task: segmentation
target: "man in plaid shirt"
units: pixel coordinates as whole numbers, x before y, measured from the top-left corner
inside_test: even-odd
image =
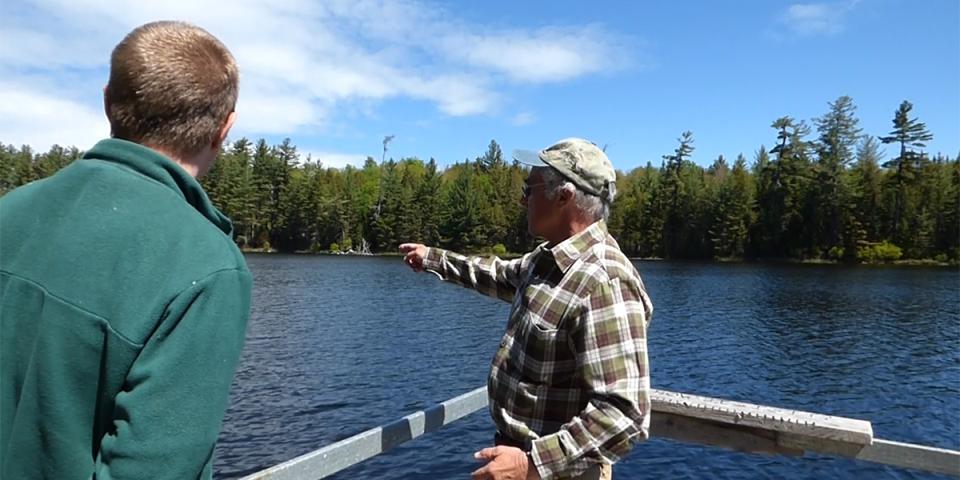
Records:
[[[531,233],[548,240],[520,259],[506,261],[496,258],[470,257],[418,244],[400,245],[406,263],[417,271],[431,271],[450,281],[512,303],[505,334],[494,357],[488,381],[490,411],[497,430],[494,447],[478,451],[475,457],[488,463],[473,474],[473,479],[611,479],[611,465],[627,454],[635,442],[648,438],[650,407],[646,333],[653,309],[639,274],[606,230],[605,220],[615,193],[615,172],[604,152],[588,141],[569,138],[537,153],[516,153],[518,160],[533,157],[543,163],[531,170],[522,194]]]

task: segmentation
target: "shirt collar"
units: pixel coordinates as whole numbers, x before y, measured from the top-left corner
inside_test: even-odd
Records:
[[[140,144],[120,139],[110,138],[99,142],[82,157],[86,159],[95,159],[118,164],[156,181],[176,193],[228,236],[232,236],[233,228],[231,221],[214,206],[198,181],[172,160],[158,152]]]
[[[595,245],[605,240],[607,233],[607,227],[605,221],[599,220],[584,230],[551,247],[545,243],[541,248],[546,251],[550,252],[561,271],[566,272],[582,255]]]

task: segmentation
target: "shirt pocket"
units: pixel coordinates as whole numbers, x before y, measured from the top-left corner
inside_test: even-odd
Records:
[[[520,360],[520,369],[524,377],[537,384],[552,385],[558,382],[564,383],[571,376],[575,366],[575,357],[569,347],[568,332],[565,320],[570,310],[567,305],[552,299],[549,304],[538,305],[542,308],[529,308],[519,316],[515,340],[511,357]]]
[[[564,321],[574,309],[575,299],[556,288],[545,289],[541,288],[528,288],[518,308],[523,323],[544,332],[556,331],[565,328]]]

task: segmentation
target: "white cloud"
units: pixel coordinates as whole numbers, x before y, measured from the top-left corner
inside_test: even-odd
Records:
[[[296,130],[305,126],[322,122],[328,116],[328,107],[315,103],[308,98],[291,93],[259,92],[255,90],[240,96],[237,107],[237,121],[233,131],[243,133],[284,135]]]
[[[536,28],[503,28],[465,23],[440,6],[407,0],[313,2],[306,0],[238,0],[227,5],[214,0],[165,0],[161,2],[124,2],[120,0],[27,0],[0,17],[0,72],[6,77],[42,76],[47,100],[75,106],[99,102],[99,87],[81,91],[72,79],[85,74],[83,85],[103,83],[111,48],[133,27],[149,21],[174,18],[195,22],[220,38],[232,50],[241,68],[241,91],[235,132],[242,135],[299,134],[322,131],[338,120],[338,113],[360,109],[394,98],[410,98],[430,103],[447,116],[496,114],[506,102],[506,88],[515,83],[533,84],[558,82],[618,69],[628,64],[629,38],[612,34],[595,25]],[[23,128],[14,124],[16,116],[0,118],[0,140],[22,142]],[[77,140],[80,145],[91,144],[96,138]],[[106,122],[100,118],[100,131],[106,128]]]
[[[305,162],[309,154],[311,161],[320,161],[323,168],[336,168],[341,169],[349,165],[356,167],[362,167],[368,156],[361,154],[354,154],[338,152],[312,151],[300,151],[300,160]]]
[[[535,83],[558,82],[607,70],[617,70],[627,66],[628,57],[617,59],[617,52],[624,49],[617,37],[604,33],[596,25],[579,28],[563,28],[549,27],[530,32],[524,31],[507,31],[494,34],[458,34],[442,39],[441,45],[449,55],[460,58],[477,67],[493,69],[514,80]]]
[[[61,99],[48,93],[12,83],[0,82],[0,117],[3,121],[1,142],[17,145],[29,145],[38,151],[43,151],[55,144],[88,148],[98,139],[108,136],[109,126],[103,113],[75,102]]]
[[[511,119],[511,123],[515,126],[525,126],[531,124],[536,121],[535,115],[529,112],[520,112]]]
[[[69,42],[64,42],[52,33],[26,29],[3,22],[0,26],[0,45],[5,46],[0,48],[0,64],[17,66],[23,68],[31,67],[47,69],[66,66],[81,67],[91,67],[105,61],[109,54],[109,50],[102,51],[98,59],[90,53],[98,48],[96,43],[87,38],[83,37],[73,39]]]
[[[444,113],[454,116],[463,116],[487,113],[491,111],[491,107],[498,103],[498,94],[486,86],[483,82],[466,75],[446,75],[424,80],[416,79],[408,80],[407,86],[411,96],[435,101]]]
[[[800,3],[790,5],[781,17],[781,21],[794,31],[802,35],[812,35],[819,34],[832,35],[841,32],[843,28],[843,21],[846,14],[856,6],[859,0],[852,0],[842,3]]]
[[[824,33],[831,34],[840,32],[841,26],[841,11],[835,7],[827,4],[793,4],[787,10],[785,16],[785,20],[789,26],[798,32],[803,34]]]

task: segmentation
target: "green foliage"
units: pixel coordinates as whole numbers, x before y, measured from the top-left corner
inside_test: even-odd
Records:
[[[823,258],[847,261],[888,261],[894,258],[933,258],[960,262],[960,159],[923,153],[925,145],[932,137],[922,122],[909,116],[913,105],[904,101],[894,114],[894,129],[885,137],[862,135],[853,100],[845,96],[828,103],[824,116],[813,119],[816,139],[805,122],[784,115],[771,123],[772,150],[760,145],[750,166],[741,154],[732,163],[721,155],[705,168],[695,163],[694,134],[685,130],[658,167],[647,161],[635,169],[617,174],[617,195],[607,224],[624,251],[631,256],[677,258]],[[388,159],[386,138],[381,162],[369,156],[361,167],[328,168],[309,156],[303,158],[289,138],[277,145],[241,138],[226,146],[201,183],[215,205],[233,220],[236,244],[248,249],[285,251],[364,250],[392,253],[401,242],[417,242],[468,252],[525,252],[538,242],[527,233],[526,215],[518,199],[528,169],[515,162],[508,163],[496,141],[490,141],[483,155],[441,168],[433,158],[426,162],[416,158]],[[44,152],[0,143],[0,194],[52,174],[81,157],[79,149],[55,146]],[[881,143],[899,146],[899,154],[885,163]],[[641,159],[616,158],[623,165]]]
[[[743,258],[748,239],[749,226],[754,222],[754,214],[751,208],[753,200],[753,185],[746,168],[746,159],[740,154],[735,162],[733,170],[728,174],[723,174],[721,168],[714,169],[714,174],[720,185],[713,207],[714,216],[713,225],[710,234],[715,258]]]
[[[845,169],[854,160],[854,150],[861,136],[861,130],[858,126],[859,122],[855,115],[856,108],[849,96],[843,96],[829,103],[830,111],[822,117],[814,119],[820,139],[814,144],[819,156],[811,169],[815,180],[810,193],[815,223],[813,227],[813,242],[818,248],[822,247],[830,251],[844,243],[849,247],[854,247],[857,239],[849,238],[857,233],[849,229],[855,228],[852,208],[853,194],[851,182]],[[845,233],[848,241],[844,242]]]
[[[843,260],[846,256],[845,249],[839,246],[831,247],[827,253],[827,257],[832,260]]]
[[[883,165],[894,172],[889,181],[894,184],[893,191],[892,220],[887,231],[888,235],[897,242],[907,246],[908,250],[914,250],[912,230],[903,222],[904,218],[911,218],[909,212],[918,206],[912,203],[909,190],[917,185],[920,179],[918,171],[926,160],[925,155],[914,149],[925,147],[925,143],[933,138],[924,124],[916,118],[910,118],[910,112],[914,106],[905,99],[895,112],[893,120],[894,128],[888,136],[879,137],[884,144],[900,144],[900,155]]]
[[[865,263],[874,263],[889,262],[899,260],[902,256],[902,249],[894,244],[885,241],[878,244],[866,245],[857,249],[857,259]]]

